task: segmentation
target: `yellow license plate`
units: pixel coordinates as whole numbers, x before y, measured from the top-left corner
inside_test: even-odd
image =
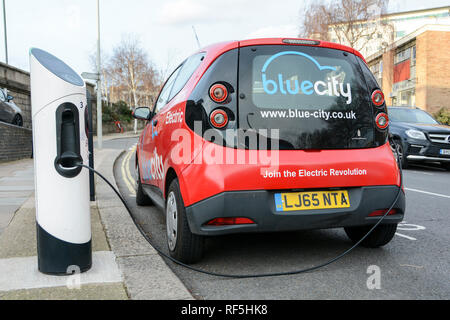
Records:
[[[276,211],[287,211],[308,210],[321,209],[344,208],[350,207],[350,201],[347,190],[336,190],[334,191],[320,191],[306,192],[284,193],[278,193],[274,194],[275,200]]]

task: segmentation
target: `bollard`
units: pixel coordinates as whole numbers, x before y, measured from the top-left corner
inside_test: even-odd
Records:
[[[87,125],[85,117],[85,109],[87,108],[85,83],[80,76],[61,60],[42,50],[34,48],[30,50],[30,72],[32,112],[36,211],[38,267],[40,272],[48,274],[66,274],[74,268],[83,272],[91,268],[92,261],[89,186],[88,171],[76,165],[80,163],[88,165],[88,150]]]

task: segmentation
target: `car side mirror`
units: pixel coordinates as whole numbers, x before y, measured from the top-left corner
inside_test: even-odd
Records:
[[[149,120],[153,117],[153,113],[149,108],[145,107],[139,107],[134,110],[133,114],[132,114],[135,119],[145,120]]]
[[[9,96],[8,94],[6,99],[8,102],[14,99],[14,97],[10,95]]]

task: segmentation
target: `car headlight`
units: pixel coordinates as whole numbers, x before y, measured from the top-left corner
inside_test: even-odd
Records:
[[[419,140],[426,140],[426,136],[425,135],[422,131],[411,129],[407,130],[405,132],[408,137]]]

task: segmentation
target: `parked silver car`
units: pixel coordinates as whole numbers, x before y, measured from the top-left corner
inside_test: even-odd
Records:
[[[23,126],[23,118],[22,111],[12,100],[15,98],[8,94],[2,89],[0,89],[0,121],[10,123],[19,126]]]

